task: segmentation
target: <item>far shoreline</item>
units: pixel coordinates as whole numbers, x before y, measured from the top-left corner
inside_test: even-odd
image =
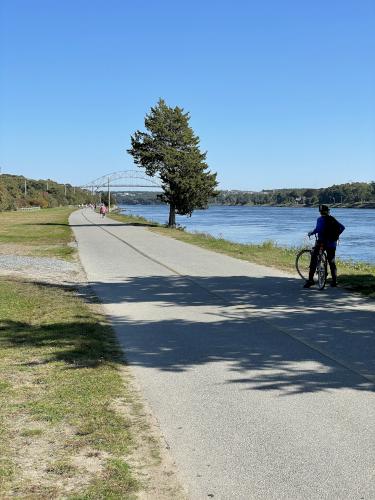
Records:
[[[238,208],[239,207],[269,208],[314,208],[318,209],[320,204],[314,205],[292,205],[260,204],[224,204],[210,203],[207,207],[216,207],[221,206],[234,207]],[[374,203],[354,204],[336,204],[328,205],[330,209],[344,208],[349,209],[375,209],[375,201]],[[168,206],[167,204],[163,203],[119,203],[118,206]]]

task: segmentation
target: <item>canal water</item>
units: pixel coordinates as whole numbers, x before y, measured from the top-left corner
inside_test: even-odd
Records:
[[[267,241],[272,241],[282,246],[300,246],[306,244],[306,234],[315,227],[316,220],[319,215],[317,208],[262,207],[258,206],[223,206],[211,206],[206,210],[200,210],[194,211],[192,217],[176,216],[177,223],[191,232],[200,232],[223,238],[234,242],[245,243],[261,243]],[[346,228],[341,237],[337,252],[337,256],[343,259],[366,262],[375,264],[375,210],[369,209],[332,209],[331,214],[339,220]],[[169,210],[166,205],[120,205],[119,207],[124,213],[142,216],[150,220],[162,223],[167,223]]]

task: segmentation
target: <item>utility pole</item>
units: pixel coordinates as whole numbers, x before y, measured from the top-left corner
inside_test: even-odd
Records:
[[[66,197],[67,192],[66,185],[67,184],[64,184],[64,188],[65,196]]]
[[[46,190],[48,193],[49,188],[49,184],[47,180],[46,185]]]
[[[27,182],[25,178],[24,185],[24,195],[26,198],[27,194]]]
[[[110,197],[111,193],[110,192],[110,179],[108,176],[108,212],[110,212],[110,206],[111,202]]]

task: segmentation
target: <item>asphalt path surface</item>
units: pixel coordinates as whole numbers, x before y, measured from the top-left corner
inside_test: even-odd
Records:
[[[78,244],[79,253],[89,281],[111,319],[132,370],[158,421],[191,499],[375,499],[375,331],[375,302],[335,289],[303,290],[301,280],[292,275],[218,254],[153,233],[142,226],[122,224],[99,216],[89,209],[73,213],[70,219]]]

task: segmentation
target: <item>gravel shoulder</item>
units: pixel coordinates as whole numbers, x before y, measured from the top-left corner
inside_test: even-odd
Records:
[[[84,276],[81,266],[77,263],[73,263],[60,259],[43,257],[39,257],[12,255],[0,255],[0,273],[3,275],[26,276],[30,279],[37,279],[59,283],[74,282],[79,283]]]

